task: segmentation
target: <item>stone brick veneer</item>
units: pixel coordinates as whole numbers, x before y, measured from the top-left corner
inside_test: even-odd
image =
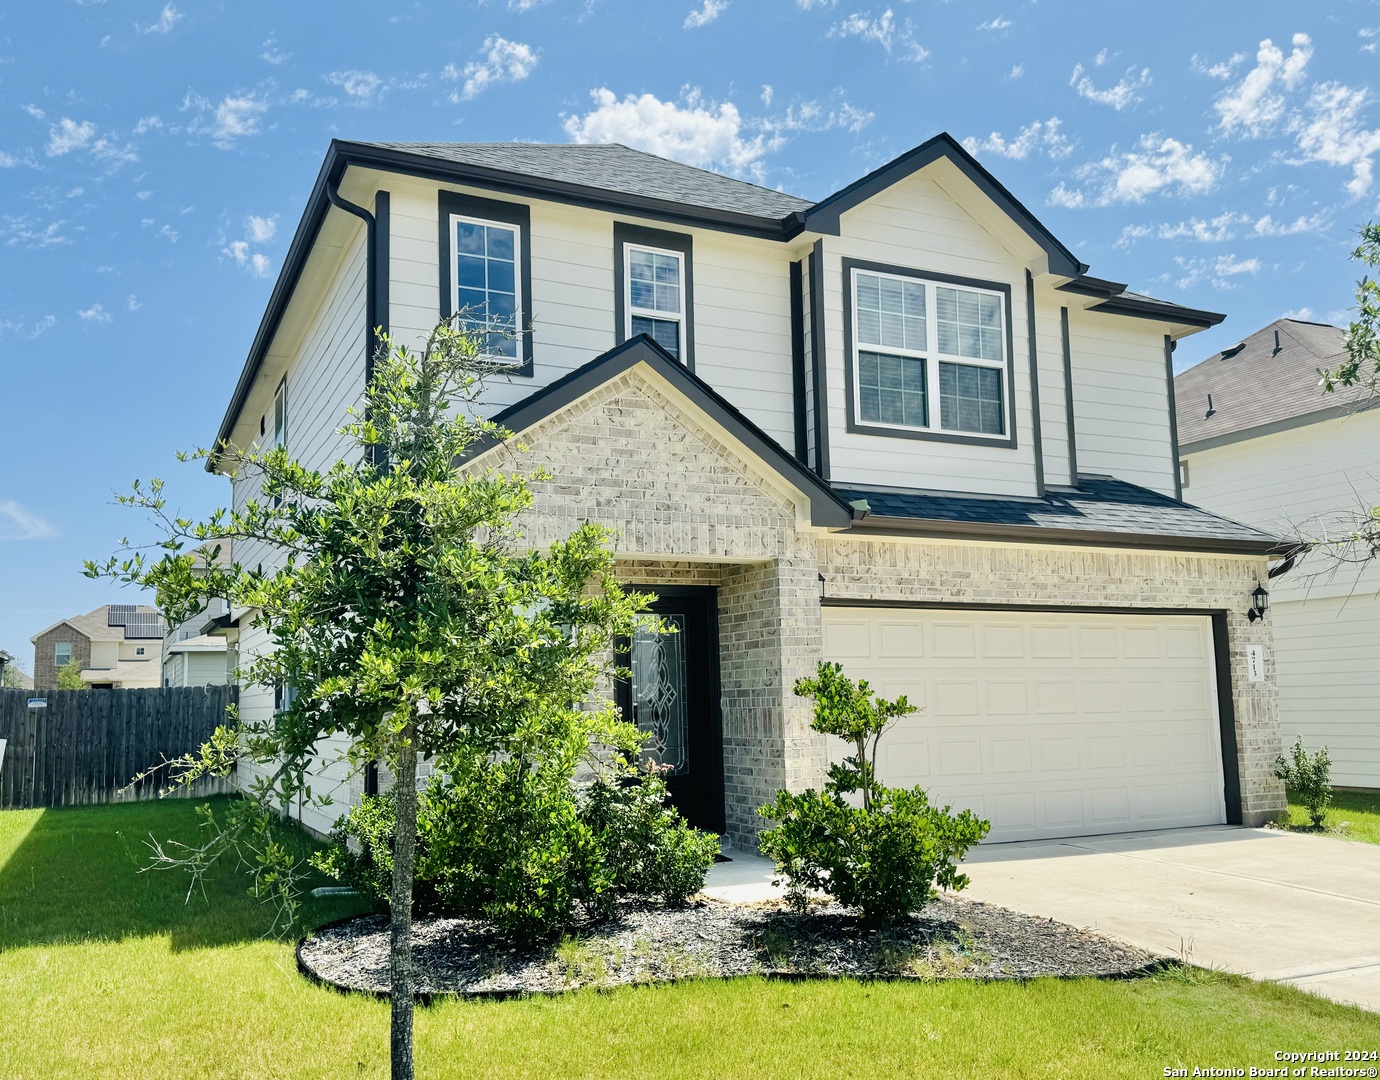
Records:
[[[802,524],[793,496],[765,468],[718,434],[656,379],[635,368],[521,434],[529,453],[513,459],[503,449],[486,454],[470,467],[545,467],[554,478],[533,483],[536,504],[524,523],[526,542],[543,547],[590,520],[616,531],[620,576],[638,584],[700,584],[717,586],[727,831],[734,843],[753,844],[763,822],[754,811],[782,785],[796,791],[822,781],[827,763],[825,740],[809,729],[810,706],[791,692],[795,679],[812,671],[821,657],[820,574],[828,597],[863,600],[1209,610],[1227,612],[1243,813],[1247,823],[1259,823],[1284,808],[1282,788],[1271,772],[1280,745],[1272,657],[1263,682],[1249,683],[1245,671],[1245,648],[1249,642],[1270,643],[1269,621],[1252,625],[1243,617],[1252,587],[1265,577],[1266,561],[1258,558],[958,542],[821,533]]]
[[[70,643],[72,647],[72,657],[81,669],[89,668],[91,663],[91,642],[88,637],[64,622],[36,639],[33,675],[35,689],[54,689],[57,684],[58,669],[55,660],[55,645],[62,642]]]

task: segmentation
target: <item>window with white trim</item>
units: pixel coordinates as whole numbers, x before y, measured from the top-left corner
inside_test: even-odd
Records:
[[[452,214],[450,218],[452,237],[452,270],[453,310],[461,315],[461,325],[485,333],[485,357],[496,363],[516,365],[523,363],[518,346],[518,321],[523,303],[520,267],[521,229],[519,225]]]
[[[628,324],[625,330],[628,337],[645,333],[678,360],[683,358],[685,314],[684,253],[625,243],[624,252],[626,309]]]
[[[852,274],[855,415],[859,424],[995,438],[1007,436],[1006,403],[1008,399],[1005,296],[1000,292],[853,267]]]
[[[54,659],[55,667],[60,668],[64,667],[72,661],[72,653],[73,647],[70,642],[57,642],[54,646]]]

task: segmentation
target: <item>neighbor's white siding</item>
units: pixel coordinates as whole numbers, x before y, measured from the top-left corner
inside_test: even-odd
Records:
[[[831,479],[837,482],[1031,496],[1036,494],[1030,387],[1025,265],[934,180],[922,173],[905,180],[842,216],[841,236],[824,238],[825,335],[828,361],[827,398]],[[847,432],[847,397],[854,389],[846,385],[843,301],[845,257],[1010,286],[1017,447],[985,446]],[[938,387],[931,387],[932,411],[937,410]]]
[[[1273,625],[1282,735],[1288,745],[1300,734],[1308,747],[1327,746],[1333,761],[1332,782],[1345,786],[1380,787],[1380,566],[1338,567],[1320,553],[1311,553],[1289,573],[1266,583],[1271,596],[1268,618]],[[1186,455],[1189,478],[1184,499],[1227,516],[1287,536],[1318,536],[1341,516],[1380,503],[1380,413],[1372,412],[1312,424]]]
[[[1070,330],[1078,465],[1081,472],[1106,474],[1173,496],[1175,492],[1174,461],[1170,423],[1171,402],[1164,349],[1165,326],[1159,322],[1070,308]]]

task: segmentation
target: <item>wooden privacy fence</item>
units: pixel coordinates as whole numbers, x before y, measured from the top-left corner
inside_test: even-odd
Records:
[[[227,707],[238,700],[237,686],[212,686],[125,690],[42,690],[0,689],[0,743],[4,748],[0,766],[0,809],[65,806],[153,798],[169,781],[165,769],[124,791],[136,774],[201,747],[218,726],[227,722]],[[206,778],[185,793],[200,796],[229,790],[231,781]],[[33,699],[45,700],[46,708],[30,707]]]

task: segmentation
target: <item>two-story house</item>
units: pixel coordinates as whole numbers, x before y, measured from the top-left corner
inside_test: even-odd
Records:
[[[162,672],[164,687],[202,686],[209,684],[225,684],[232,681],[238,660],[234,650],[229,648],[225,635],[221,632],[228,621],[228,606],[223,599],[213,598],[201,611],[167,630],[162,651]],[[195,553],[198,560],[193,573],[203,573],[206,566],[228,566],[232,562],[233,545],[229,540],[209,546],[204,546]]]
[[[1267,819],[1284,805],[1270,766],[1279,747],[1268,624],[1246,616],[1278,541],[1180,501],[1171,383],[1174,343],[1222,317],[1147,297],[1097,277],[950,136],[941,134],[820,202],[809,201],[615,145],[331,143],[216,439],[235,447],[276,439],[311,467],[326,467],[343,452],[337,429],[369,377],[371,326],[415,347],[440,317],[476,310],[531,330],[490,345],[507,378],[493,379],[486,411],[529,447],[525,463],[551,471],[524,526],[527,542],[541,546],[592,520],[615,529],[622,576],[661,595],[658,610],[685,632],[631,642],[633,679],[620,698],[674,772],[680,806],[693,821],[750,844],[774,789],[819,784],[834,748],[810,729],[811,707],[791,687],[825,658],[922,707],[882,740],[882,780],[925,786],[935,798],[992,818],[992,839],[1009,840]],[[316,787],[347,803],[361,786],[328,751]],[[230,632],[248,652],[265,645],[252,611],[233,611]],[[272,689],[244,687],[244,714],[269,715]],[[248,565],[273,556],[245,546],[236,557]]]
[[[161,648],[165,624],[157,609],[146,605],[104,605],[88,613],[61,620],[31,637],[34,648],[34,686],[40,689],[56,687],[58,670],[72,663],[79,664],[82,680],[92,689],[132,689],[155,688],[161,685]]]
[[[1368,387],[1356,387],[1325,395],[1319,384],[1318,369],[1335,369],[1345,361],[1345,329],[1284,317],[1181,373],[1175,380],[1180,450],[1186,493],[1205,507],[1271,531],[1307,540],[1349,535],[1357,519],[1380,503],[1380,410]],[[1328,548],[1307,555],[1272,584],[1269,611],[1273,625],[1281,734],[1287,744],[1302,736],[1307,748],[1327,747],[1332,761],[1332,781],[1343,787],[1380,788],[1380,564],[1340,562],[1329,556],[1356,554]]]

